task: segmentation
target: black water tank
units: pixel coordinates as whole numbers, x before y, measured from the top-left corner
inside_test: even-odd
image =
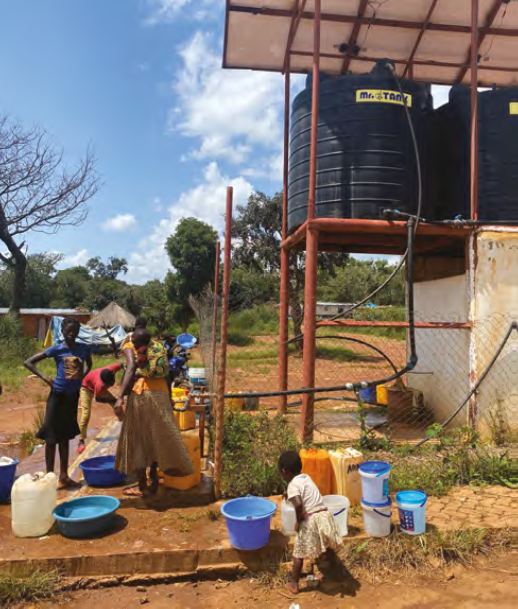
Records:
[[[511,87],[480,92],[478,98],[479,114],[478,118],[479,132],[479,178],[478,219],[485,222],[498,221],[518,221],[518,87]],[[439,219],[451,219],[460,214],[465,219],[470,219],[471,133],[471,97],[470,88],[464,85],[456,85],[451,89],[448,103],[437,110],[437,130],[440,140],[437,151],[440,191],[435,199]]]
[[[416,160],[409,127],[401,97],[393,75],[386,67],[386,62],[379,62],[370,74],[337,77],[321,76],[319,101],[316,218],[353,218],[382,219],[384,209],[390,208],[411,213],[416,211],[418,198]],[[291,122],[288,215],[289,230],[293,231],[306,220],[308,207],[311,124],[312,79],[309,75],[305,89],[293,101]],[[429,85],[401,79],[402,90],[407,94],[413,123],[421,146],[433,107]]]

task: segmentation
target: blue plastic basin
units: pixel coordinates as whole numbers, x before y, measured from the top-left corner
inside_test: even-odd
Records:
[[[110,487],[120,485],[125,479],[125,475],[114,468],[115,460],[115,456],[102,456],[85,460],[79,466],[83,473],[85,481],[89,486],[96,487]]]
[[[81,497],[62,503],[54,509],[53,514],[57,522],[58,528],[63,535],[67,537],[79,538],[95,536],[105,531],[112,525],[115,514],[120,505],[119,500],[113,497],[107,496],[91,496],[87,497]]]
[[[233,547],[243,550],[256,550],[262,548],[268,544],[270,534],[271,520],[277,509],[276,504],[266,499],[251,496],[232,500],[224,504],[221,508],[221,512],[225,516],[230,543]]]
[[[14,460],[13,464],[4,465],[0,465],[0,503],[9,501],[11,493],[12,487],[14,483],[16,473],[16,469],[19,462],[18,460]]]

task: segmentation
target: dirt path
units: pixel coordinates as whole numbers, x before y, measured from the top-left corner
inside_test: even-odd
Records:
[[[451,609],[455,608],[478,609],[493,607],[504,609],[516,607],[518,602],[518,558],[510,554],[491,563],[487,562],[481,563],[474,569],[462,570],[448,581],[441,579],[421,579],[409,577],[395,577],[391,583],[373,584],[351,580],[342,584],[323,584],[319,590],[300,594],[295,600],[282,590],[270,590],[249,579],[233,582],[180,583],[145,587],[128,587],[79,592],[68,596],[60,602],[58,606],[73,609],[97,609],[101,607],[122,607],[130,609],[146,604],[157,609],[175,607],[186,609],[234,607],[255,609],[265,607],[288,609],[292,603],[298,604],[301,609],[311,608],[384,609]],[[35,605],[40,608],[56,607],[53,602]]]

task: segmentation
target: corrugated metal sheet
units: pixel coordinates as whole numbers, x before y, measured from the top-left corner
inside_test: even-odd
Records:
[[[55,309],[33,308],[23,308],[19,311],[21,315],[34,315],[57,316],[68,316],[81,315],[85,316],[90,314],[90,312],[86,310],[68,309]],[[4,315],[8,313],[9,309],[7,308],[0,308],[0,315]]]

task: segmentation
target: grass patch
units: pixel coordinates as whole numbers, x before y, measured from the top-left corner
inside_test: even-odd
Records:
[[[22,576],[17,576],[5,574],[0,574],[0,606],[9,607],[22,602],[31,602],[52,599],[59,591],[60,578],[57,571],[42,572],[36,571]]]
[[[365,359],[365,357],[345,347],[320,344],[317,343],[316,350],[316,357],[342,363],[355,361]]]
[[[446,531],[434,530],[419,536],[410,536],[398,530],[387,538],[371,539],[362,542],[345,544],[340,556],[349,570],[355,575],[379,579],[387,578],[395,573],[414,571],[422,572],[458,564],[466,566],[470,566],[476,556],[485,555],[501,550],[510,545],[510,532],[504,531],[495,533],[484,529],[469,529]]]
[[[480,443],[477,434],[469,428],[459,428],[440,436],[438,444],[427,444],[417,450],[410,446],[400,446],[390,447],[390,450],[370,451],[360,447],[366,459],[380,459],[392,463],[390,482],[391,492],[396,493],[403,490],[414,489],[422,490],[430,496],[440,497],[445,495],[456,486],[465,485],[478,486],[497,485],[515,488],[517,482],[516,475],[513,471],[509,453],[506,449],[489,444]]]
[[[214,522],[215,522],[219,521],[222,515],[220,511],[218,510],[210,509],[207,513],[207,517],[209,521]]]
[[[225,414],[222,456],[223,469],[222,476],[222,492],[224,496],[239,497],[249,494],[261,496],[267,496],[283,493],[285,486],[278,471],[278,460],[281,453],[287,450],[298,450],[300,445],[293,430],[285,422],[281,416],[272,417],[264,411],[254,415],[229,412]]]

